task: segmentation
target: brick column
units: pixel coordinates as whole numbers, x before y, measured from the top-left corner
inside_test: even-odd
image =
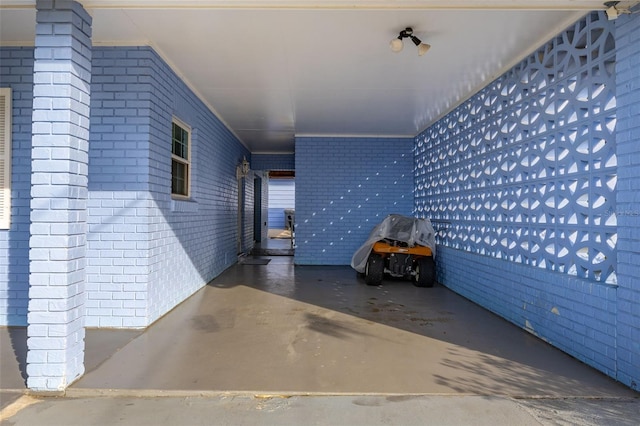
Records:
[[[616,20],[616,73],[617,95],[617,124],[616,129],[618,169],[617,196],[616,195],[618,236],[617,251],[618,302],[617,309],[617,379],[636,390],[640,390],[640,115],[640,73],[638,69],[640,62],[640,17],[637,13],[640,9],[636,7],[636,14],[630,16],[624,15]]]
[[[61,391],[84,373],[84,329],[85,253],[86,235],[90,76],[91,72],[91,18],[79,3],[66,0],[37,0],[34,76],[31,201],[30,276],[28,324],[27,384],[30,389],[38,391]]]

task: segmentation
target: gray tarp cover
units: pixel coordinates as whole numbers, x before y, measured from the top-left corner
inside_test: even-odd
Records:
[[[354,254],[351,261],[351,267],[358,272],[363,273],[366,265],[367,259],[375,242],[386,239],[394,240],[406,243],[410,247],[417,245],[425,246],[430,248],[435,259],[435,233],[433,228],[429,219],[409,217],[397,214],[393,214],[386,217],[381,223],[374,227],[367,240]]]

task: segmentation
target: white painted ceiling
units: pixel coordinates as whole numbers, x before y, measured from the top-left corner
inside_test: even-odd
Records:
[[[82,1],[93,18],[93,45],[151,45],[254,153],[293,152],[295,135],[413,136],[591,9],[603,9],[601,1],[527,1],[507,0],[477,1],[357,0],[237,1],[212,0]],[[0,16],[0,40],[3,45],[33,45],[36,2],[3,0]],[[413,27],[415,35],[433,47],[426,55],[419,57],[415,46],[409,41],[401,53],[393,53],[389,48],[389,41],[407,26]]]

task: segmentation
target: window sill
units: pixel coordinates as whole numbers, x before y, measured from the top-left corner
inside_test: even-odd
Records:
[[[196,201],[189,199],[175,199],[175,198],[171,200],[171,212],[198,212],[198,204]]]

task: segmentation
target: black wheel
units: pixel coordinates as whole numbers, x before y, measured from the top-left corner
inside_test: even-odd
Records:
[[[383,278],[384,270],[384,261],[383,257],[377,254],[373,253],[368,258],[365,269],[365,281],[367,285],[373,286],[377,286],[381,284]]]
[[[436,280],[436,271],[435,262],[433,257],[425,257],[417,260],[416,263],[416,274],[414,277],[414,285],[418,287],[434,287]]]

